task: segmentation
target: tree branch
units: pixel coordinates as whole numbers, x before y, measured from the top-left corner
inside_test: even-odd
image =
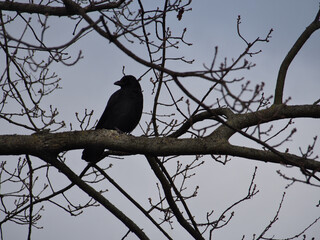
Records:
[[[185,228],[195,239],[204,239],[198,230],[199,229],[194,229],[186,220],[183,216],[177,205],[174,200],[171,191],[171,187],[172,187],[161,170],[159,165],[157,163],[156,157],[152,156],[148,155],[150,156],[146,156],[150,166],[161,183],[163,191],[164,191],[166,198],[167,201],[171,209],[181,226]]]
[[[286,56],[281,65],[279,70],[276,87],[275,91],[275,95],[274,104],[282,104],[283,93],[286,75],[289,67],[291,63],[305,43],[314,32],[320,28],[320,21],[319,17],[320,13],[320,8],[319,10],[314,21],[307,27],[294,44]]]
[[[25,3],[21,3],[10,1],[3,1],[5,2],[0,2],[0,10],[13,11],[23,13],[38,14],[56,16],[65,16],[76,15],[79,13],[71,10],[67,7],[56,7],[37,4]],[[116,2],[110,2],[103,4],[99,5],[95,5],[91,4],[85,7],[83,7],[83,9],[86,13],[90,12],[99,11],[107,9],[111,9],[118,8],[121,4],[125,2],[125,0],[120,0]]]
[[[93,198],[102,205],[129,228],[133,232],[141,239],[149,239],[141,229],[119,209],[110,202],[100,193],[86,183],[78,176],[66,165],[58,160],[53,154],[44,153],[39,157],[48,163],[55,167],[68,178],[68,179],[91,197]]]
[[[149,213],[150,212],[146,210],[132,197],[114,180],[102,169],[97,165],[95,164],[92,166],[97,169],[101,174],[102,175],[123,195],[136,207],[154,224],[154,226],[158,228],[166,237],[168,239],[172,240],[172,239],[167,232],[165,232],[163,228],[155,221]]]
[[[50,152],[57,154],[64,151],[82,149],[89,146],[101,146],[111,150],[120,151],[135,154],[141,154],[157,156],[184,155],[210,154],[227,155],[236,156],[260,161],[286,164],[316,171],[320,171],[320,162],[315,160],[286,153],[280,153],[276,154],[270,151],[232,145],[227,141],[235,132],[231,129],[225,126],[219,126],[209,137],[199,138],[183,138],[179,139],[166,137],[157,137],[153,138],[141,137],[136,137],[118,133],[117,131],[108,130],[80,131],[56,133],[42,133],[29,135],[4,135],[0,136],[0,155],[13,155],[28,154],[40,157],[43,153]],[[305,117],[314,118],[320,118],[320,105],[315,105],[293,106],[278,105],[270,108],[253,113],[241,114],[234,114],[231,119],[226,122],[234,128],[240,129],[280,119]]]

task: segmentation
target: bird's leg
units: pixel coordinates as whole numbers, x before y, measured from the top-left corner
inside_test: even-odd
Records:
[[[131,133],[128,132],[124,132],[119,129],[120,128],[115,127],[115,129],[119,134],[123,134],[131,136]]]
[[[126,133],[122,131],[118,128],[116,126],[115,129],[113,130],[115,130],[120,134]]]

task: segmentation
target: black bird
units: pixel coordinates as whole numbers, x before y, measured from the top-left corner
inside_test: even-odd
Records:
[[[143,97],[140,85],[136,78],[130,75],[125,75],[121,80],[114,83],[122,88],[117,91],[111,96],[103,113],[100,119],[97,124],[96,129],[104,129],[117,130],[122,132],[129,133],[137,126],[140,120],[142,112],[143,106]],[[102,159],[102,155],[104,151],[104,148],[98,147],[89,147],[85,148],[82,154],[82,159],[88,162],[96,162]]]

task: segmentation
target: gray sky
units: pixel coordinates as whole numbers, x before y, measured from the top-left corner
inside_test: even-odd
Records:
[[[251,42],[259,36],[263,37],[269,32],[270,28],[274,29],[270,43],[257,45],[257,50],[262,49],[262,53],[251,59],[258,66],[251,70],[240,72],[254,84],[265,82],[265,95],[272,95],[279,66],[288,51],[301,33],[314,18],[320,2],[313,0],[304,1],[296,0],[272,0],[266,1],[256,0],[194,1],[191,12],[184,13],[182,21],[171,25],[178,30],[187,27],[186,41],[194,43],[192,47],[181,47],[178,53],[196,61],[192,66],[168,66],[180,71],[201,68],[203,63],[210,63],[215,45],[219,47],[219,59],[237,57],[246,46],[236,34],[236,20],[238,15],[242,16],[241,32]],[[255,166],[258,166],[256,181],[257,187],[260,191],[253,200],[248,201],[235,208],[236,213],[234,218],[228,226],[214,232],[215,239],[241,239],[243,234],[248,239],[252,239],[252,234],[259,234],[274,216],[284,191],[286,196],[280,215],[280,219],[267,236],[275,235],[279,238],[294,236],[320,215],[320,208],[315,206],[320,199],[319,189],[297,183],[286,190],[287,182],[283,181],[275,171],[280,170],[290,176],[300,176],[299,170],[286,168],[277,165],[261,163],[235,158],[225,166],[219,164],[206,157],[206,164],[197,170],[197,174],[190,182],[190,193],[193,186],[200,185],[199,196],[190,202],[191,211],[204,221],[206,212],[214,210],[217,216],[227,207],[246,195]],[[74,129],[78,129],[75,117],[75,112],[83,113],[84,108],[95,110],[94,118],[99,118],[109,97],[118,87],[112,84],[122,76],[122,67],[125,66],[125,73],[140,76],[145,68],[134,62],[95,33],[91,33],[73,47],[74,51],[82,50],[85,58],[72,67],[57,66],[55,70],[62,79],[62,89],[57,91],[48,98],[48,104],[52,104],[59,109],[60,117],[74,124]],[[125,227],[105,209],[99,208],[88,209],[78,217],[71,217],[53,205],[47,205],[39,224],[45,229],[33,231],[33,239],[80,239],[120,239],[127,231]],[[284,98],[292,97],[290,104],[310,104],[319,98],[320,83],[319,79],[320,73],[320,32],[316,32],[308,41],[290,67],[286,81]],[[108,172],[115,180],[144,206],[148,208],[148,197],[157,200],[157,191],[153,174],[145,159],[138,155],[121,160],[105,159],[103,165],[114,164],[113,168]],[[109,191],[105,194],[107,198],[131,217],[146,233],[152,239],[163,239],[151,224],[110,186],[106,185]],[[310,120],[296,120],[298,131],[291,145],[285,145],[294,153],[299,153],[299,145],[305,149],[315,135],[320,133],[320,124]],[[12,224],[5,228],[6,239],[26,239],[25,230],[20,226]],[[50,41],[55,45],[62,43],[65,38],[63,33],[71,30],[67,24],[63,29],[52,24]],[[69,165],[78,172],[86,165],[80,158],[81,151],[73,151],[67,154]],[[150,112],[154,95],[150,95],[151,86],[147,78],[141,82],[144,93],[145,101],[144,112]],[[87,196],[75,188],[68,195],[76,201],[84,202]],[[185,230],[174,224],[174,239],[188,239]],[[309,238],[313,236],[320,240],[320,228],[318,224],[309,231]],[[21,133],[20,129],[4,128],[0,130],[7,133]],[[145,114],[141,120],[142,128],[150,116]],[[143,133],[138,127],[132,134],[137,136]],[[231,140],[235,143],[243,140],[236,136]],[[64,183],[57,175],[57,186]],[[185,157],[180,160],[191,161],[192,157]],[[137,239],[132,233],[127,239]],[[198,89],[192,88],[196,94]],[[65,21],[60,17],[59,22]],[[166,99],[167,95],[160,98]]]

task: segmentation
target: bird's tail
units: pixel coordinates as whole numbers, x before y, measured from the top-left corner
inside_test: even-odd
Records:
[[[89,148],[85,148],[82,153],[82,159],[88,162],[97,162],[102,159],[102,155],[104,151],[104,148],[95,147],[91,147]]]

